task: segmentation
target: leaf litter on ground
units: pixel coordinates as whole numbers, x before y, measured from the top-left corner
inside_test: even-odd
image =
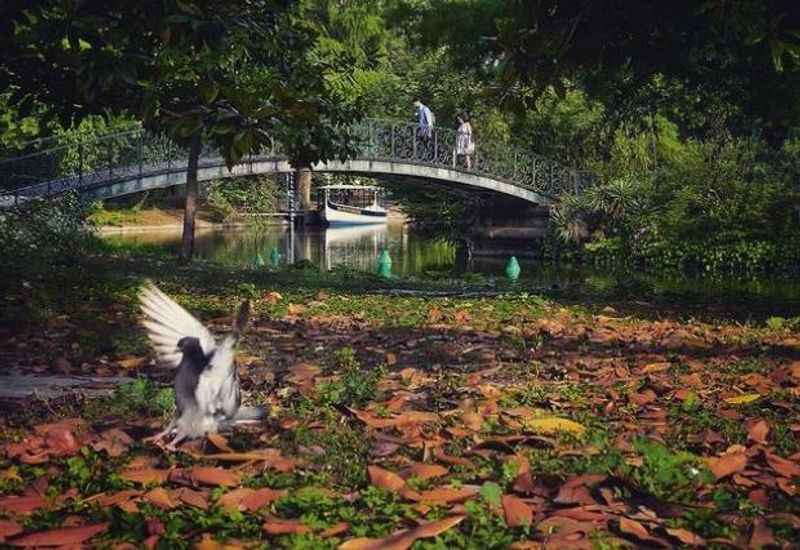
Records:
[[[119,541],[130,535],[113,517],[116,509],[150,525],[137,542],[173,544],[161,521],[179,520],[197,548],[244,547],[262,539],[292,541],[329,539],[343,548],[408,548],[421,539],[439,538],[446,547],[457,547],[483,529],[486,536],[522,548],[589,547],[600,539],[630,546],[785,545],[800,537],[797,485],[800,480],[800,366],[795,335],[736,324],[610,316],[538,301],[436,299],[413,324],[396,323],[423,300],[382,297],[309,297],[265,292],[255,309],[261,311],[238,364],[245,392],[269,405],[270,416],[263,424],[187,446],[171,457],[139,444],[143,434],[164,422],[145,406],[154,393],[108,415],[80,407],[63,416],[49,411],[35,422],[21,423],[4,438],[0,482],[0,539],[12,546],[43,546],[60,539],[74,545]],[[222,539],[192,527],[193,517],[213,525],[220,510],[233,515]],[[125,355],[112,362],[123,370],[158,370],[146,356]],[[66,350],[56,367],[75,366]],[[513,320],[497,311],[514,310]]]

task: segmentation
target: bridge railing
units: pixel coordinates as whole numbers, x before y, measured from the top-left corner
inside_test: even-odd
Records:
[[[165,136],[137,129],[98,136],[88,140],[71,139],[29,154],[0,161],[0,199],[17,203],[35,197],[49,196],[72,190],[83,190],[158,174],[183,172],[187,164],[188,152]],[[506,144],[476,140],[470,170],[456,154],[457,131],[445,128],[436,128],[429,137],[422,136],[416,124],[378,119],[366,119],[346,128],[353,138],[357,159],[414,163],[463,172],[498,180],[554,198],[564,192],[578,192],[594,183],[593,175],[565,167],[556,162]],[[269,147],[242,159],[242,163],[265,159],[287,159],[280,143],[271,143]],[[219,152],[206,145],[201,152],[200,167],[223,166],[224,162]]]

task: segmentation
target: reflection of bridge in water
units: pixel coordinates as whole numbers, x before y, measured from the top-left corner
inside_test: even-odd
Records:
[[[346,266],[358,270],[373,272],[377,270],[378,255],[383,248],[389,248],[395,273],[400,274],[419,273],[428,269],[451,265],[454,258],[454,248],[449,244],[432,240],[413,233],[409,228],[396,223],[388,226],[298,230],[288,225],[272,225],[263,227],[199,230],[196,239],[196,250],[198,257],[227,265],[254,268],[259,254],[266,264],[258,269],[267,269],[272,250],[277,248],[281,255],[282,265],[306,259],[323,270]],[[105,238],[112,241],[159,246],[175,250],[180,244],[180,229],[167,230],[147,231],[120,231],[107,234]]]
[[[341,129],[353,137],[354,150],[350,160],[332,160],[312,166],[316,172],[344,173],[417,180],[433,183],[464,186],[479,192],[486,191],[519,198],[528,203],[550,205],[564,192],[579,192],[594,181],[592,174],[566,167],[529,151],[517,149],[506,144],[478,140],[470,171],[466,170],[455,152],[456,132],[438,128],[430,140],[420,138],[415,124],[370,119]],[[52,196],[75,190],[88,200],[106,199],[185,183],[188,152],[163,136],[137,129],[68,143],[45,142],[35,151],[25,155],[0,161],[0,206],[23,203],[33,198]],[[279,142],[268,148],[245,158],[230,171],[216,150],[207,147],[201,152],[197,179],[204,181],[251,175],[290,173],[294,171]]]

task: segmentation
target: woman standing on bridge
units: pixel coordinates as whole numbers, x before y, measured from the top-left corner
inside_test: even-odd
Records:
[[[472,166],[471,157],[474,152],[474,145],[472,133],[472,129],[469,117],[464,111],[457,116],[458,126],[456,140],[456,155],[464,158],[464,165],[466,170],[471,170]]]

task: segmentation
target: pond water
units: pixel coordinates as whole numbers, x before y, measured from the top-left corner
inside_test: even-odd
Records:
[[[268,267],[274,250],[279,251],[281,265],[306,260],[325,270],[345,266],[364,271],[376,272],[380,251],[388,248],[392,261],[392,273],[401,276],[413,275],[438,276],[453,271],[456,260],[456,250],[452,244],[417,234],[407,226],[390,224],[385,226],[295,230],[287,226],[278,225],[199,231],[196,240],[197,257],[228,265],[252,268],[260,257]],[[602,293],[621,292],[635,296],[700,296],[733,301],[749,297],[755,297],[781,305],[781,309],[800,316],[800,283],[796,278],[747,280],[613,272],[588,266],[560,265],[534,260],[520,259],[522,284],[529,287],[550,288],[555,287]],[[181,233],[177,230],[141,231],[107,234],[105,238],[118,245],[137,244],[161,247],[178,253]],[[474,261],[469,271],[491,277],[503,277],[506,258],[481,258]]]

